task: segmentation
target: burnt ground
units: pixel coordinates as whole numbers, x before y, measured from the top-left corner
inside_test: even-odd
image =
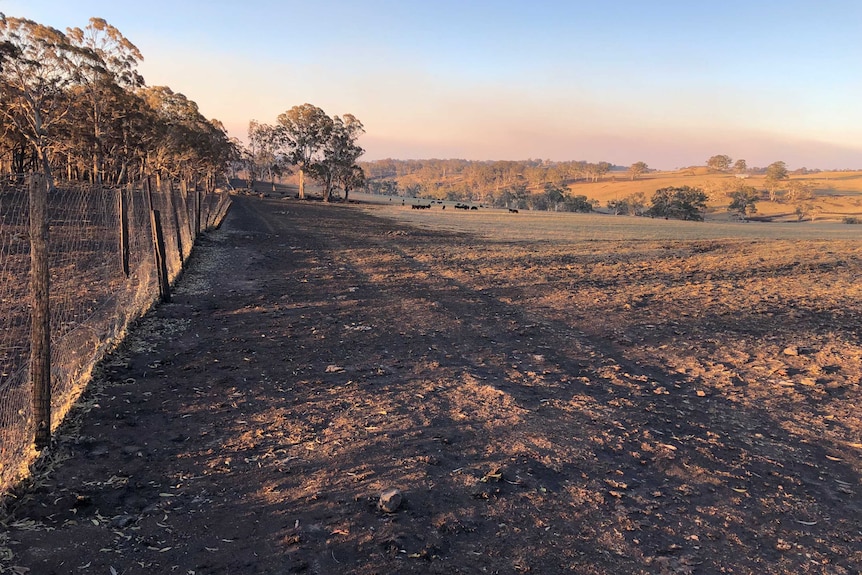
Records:
[[[636,242],[581,246],[497,242],[473,236],[407,226],[354,207],[238,197],[222,229],[203,238],[170,304],[161,305],[138,324],[123,345],[105,363],[32,481],[7,500],[0,540],[0,573],[60,574],[509,573],[859,573],[862,566],[862,443],[859,406],[859,245],[824,250],[787,242]],[[379,495],[387,488],[398,488],[404,497],[393,513],[379,509]]]

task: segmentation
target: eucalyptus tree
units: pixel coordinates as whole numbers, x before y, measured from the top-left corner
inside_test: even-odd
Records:
[[[776,200],[778,191],[782,186],[782,182],[789,179],[789,174],[785,162],[781,161],[776,161],[769,165],[766,169],[765,185],[769,193],[771,202]]]
[[[723,172],[727,171],[731,166],[732,162],[732,158],[727,155],[714,155],[707,160],[707,167],[716,171]]]
[[[125,118],[132,112],[129,108],[131,101],[127,96],[128,92],[143,86],[144,82],[136,67],[143,57],[137,47],[116,28],[100,18],[90,18],[87,28],[67,28],[67,38],[78,49],[75,55],[74,83],[72,90],[74,100],[81,109],[83,118],[78,127],[84,132],[80,139],[85,141],[90,148],[91,176],[92,181],[102,181],[105,168],[105,158],[114,156],[123,143]]]
[[[140,93],[151,113],[150,130],[145,142],[147,168],[159,177],[163,175],[192,181],[196,177],[205,177],[210,185],[218,172],[223,171],[236,157],[237,151],[220,122],[206,119],[200,112],[196,103],[180,93],[173,92],[169,87],[161,86],[141,89]]]
[[[567,192],[568,190],[560,186],[555,185],[547,181],[544,186],[543,194],[548,210],[557,211],[562,203],[566,200]]]
[[[249,187],[254,189],[254,183],[258,176],[268,172],[273,191],[275,189],[275,177],[282,174],[286,169],[284,157],[279,153],[280,141],[279,130],[274,126],[251,120],[248,129],[249,151],[249,163],[248,167],[250,178]]]
[[[602,161],[594,164],[590,163],[585,165],[584,170],[586,177],[594,182],[597,182],[610,171],[613,165],[606,161]]]
[[[364,149],[358,145],[357,141],[360,135],[365,132],[362,124],[353,114],[346,114],[342,117],[335,116],[332,120],[332,126],[323,147],[323,159],[319,164],[324,186],[324,201],[330,201],[333,187],[339,187],[345,191],[345,197],[349,190],[359,186],[364,179],[364,175],[360,176],[361,168],[357,172],[357,160],[364,153]]]
[[[743,186],[729,194],[731,201],[728,207],[730,211],[736,213],[740,219],[747,219],[749,215],[753,214],[757,212],[756,203],[759,199],[760,195],[754,187],[748,186]]]
[[[5,17],[0,20],[0,39],[6,54],[0,74],[0,116],[9,129],[13,130],[32,147],[51,188],[53,184],[51,159],[57,126],[68,113],[70,102],[67,89],[73,79],[73,68],[71,56],[75,49],[61,31],[28,19]]]
[[[286,157],[290,163],[296,166],[299,172],[299,198],[305,198],[305,174],[310,170],[314,170],[322,158],[323,150],[330,136],[333,126],[333,120],[320,108],[308,103],[301,105],[295,106],[278,116],[277,120],[280,127]]]
[[[702,221],[708,198],[707,194],[700,189],[687,186],[668,187],[657,190],[652,197],[651,206],[647,213],[651,216],[696,221]]]
[[[629,173],[631,177],[631,181],[635,179],[646,173],[649,169],[647,164],[643,161],[639,161],[631,165],[629,169]]]
[[[342,174],[339,180],[339,184],[344,192],[344,201],[347,202],[350,191],[358,189],[362,189],[366,187],[367,183],[366,175],[362,167],[357,164],[353,164],[350,168]]]

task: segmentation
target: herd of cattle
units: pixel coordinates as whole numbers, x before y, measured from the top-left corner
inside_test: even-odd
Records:
[[[454,209],[473,210],[478,210],[479,207],[461,203],[454,204]],[[416,204],[418,203],[411,204],[411,209],[415,209],[419,210],[426,209],[431,209],[433,202],[426,204]],[[509,213],[518,213],[518,210],[513,208],[508,208]],[[435,202],[442,205],[441,209],[445,210],[446,206],[442,201],[437,201]],[[404,203],[402,200],[402,206]]]

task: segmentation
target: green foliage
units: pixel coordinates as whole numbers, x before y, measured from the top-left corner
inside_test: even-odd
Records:
[[[777,181],[786,180],[790,177],[785,162],[781,161],[777,161],[769,165],[766,170],[766,179],[768,180]]]
[[[707,161],[707,167],[714,170],[723,172],[728,170],[731,166],[732,160],[730,156],[724,155],[717,155],[710,157]]]
[[[632,215],[639,216],[643,215],[646,201],[644,192],[636,192],[622,199],[611,200],[607,202],[607,207],[616,215]]]
[[[759,194],[755,188],[747,186],[731,192],[729,195],[732,200],[729,206],[729,210],[736,213],[743,219],[756,212],[756,203],[759,199]]]
[[[648,166],[644,161],[640,161],[635,163],[630,166],[629,171],[632,181],[645,173],[649,170]]]
[[[768,166],[765,173],[765,186],[769,193],[769,197],[771,201],[778,201],[778,192],[782,187],[784,181],[789,179],[789,174],[784,161],[777,161]]]
[[[707,194],[700,189],[687,186],[680,187],[668,187],[657,190],[651,199],[651,207],[646,213],[652,217],[662,217],[666,218],[696,221],[702,221],[708,198]]]
[[[566,200],[567,189],[549,182],[544,185],[544,195],[547,205],[544,209],[555,211],[559,209],[561,204]]]
[[[313,176],[320,177],[318,163],[322,153],[322,149],[326,142],[333,127],[333,120],[320,108],[308,103],[294,107],[279,115],[277,119],[285,156],[290,164],[297,166],[300,175],[299,190],[300,199],[305,197],[304,176],[306,172],[312,172]]]
[[[574,195],[566,198],[564,205],[565,205],[566,211],[586,213],[592,212],[594,208],[594,203],[586,198],[584,195]]]

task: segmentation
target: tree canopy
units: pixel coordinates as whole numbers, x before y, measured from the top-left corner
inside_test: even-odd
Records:
[[[728,194],[732,202],[728,207],[730,211],[737,214],[741,219],[745,219],[749,216],[757,211],[756,204],[760,197],[760,195],[754,187],[744,186]]]
[[[629,169],[629,173],[632,180],[633,180],[648,172],[649,169],[647,164],[643,161],[639,161],[631,165]]]
[[[789,179],[789,173],[784,161],[775,161],[766,168],[766,178],[771,180],[778,181]]]
[[[707,194],[702,190],[688,186],[668,187],[657,190],[651,200],[651,206],[647,213],[651,216],[685,220],[702,221],[708,198]]]
[[[707,167],[714,170],[724,172],[731,168],[732,161],[731,157],[727,155],[714,155],[707,160]]]
[[[276,125],[272,126],[252,121],[249,127],[250,150],[247,154],[248,167],[252,178],[262,170],[268,170],[271,176],[290,165],[295,167],[299,174],[299,198],[305,198],[305,178],[308,174],[322,185],[324,201],[330,201],[336,187],[345,191],[345,199],[351,190],[365,185],[366,179],[364,171],[356,162],[365,150],[358,145],[358,138],[365,132],[362,123],[352,114],[330,117],[319,107],[306,103],[291,108],[278,116]]]
[[[238,150],[219,121],[206,119],[193,101],[167,87],[147,87],[136,67],[143,57],[138,48],[117,29],[101,18],[91,18],[85,28],[69,28],[64,32],[27,19],[0,16],[0,172],[19,173],[38,170],[44,172],[51,182],[56,171],[68,178],[119,185],[144,174],[181,178],[212,187],[236,158]]]

